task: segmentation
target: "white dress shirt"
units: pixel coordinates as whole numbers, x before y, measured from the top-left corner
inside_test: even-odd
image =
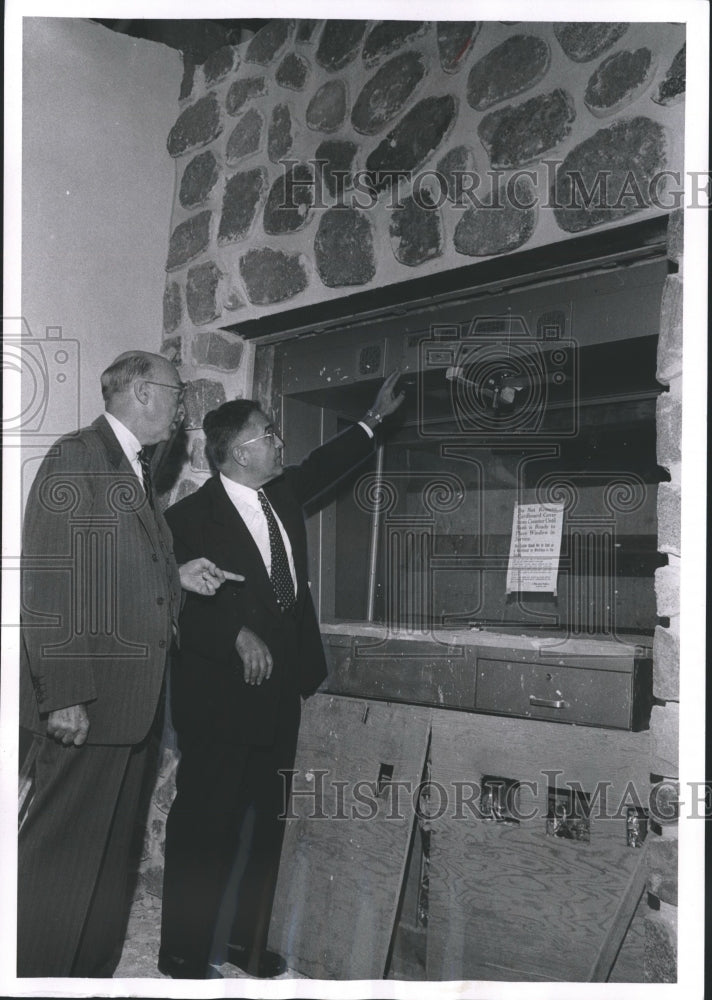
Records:
[[[115,435],[132,468],[137,476],[142,489],[144,489],[143,475],[141,466],[138,457],[138,453],[142,449],[142,445],[132,432],[119,420],[111,413],[105,412],[104,415]]]
[[[220,472],[220,479],[231,501],[247,527],[260,552],[268,574],[271,570],[271,553],[267,521],[255,489],[238,483],[226,477]],[[292,551],[289,538],[279,517],[273,507],[273,512],[283,540],[296,595],[297,591],[297,583]]]

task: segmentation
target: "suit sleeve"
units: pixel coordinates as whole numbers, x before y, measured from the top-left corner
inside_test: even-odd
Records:
[[[180,649],[190,650],[203,656],[208,655],[223,659],[229,658],[234,651],[235,640],[243,624],[239,611],[241,593],[238,589],[241,584],[227,580],[212,597],[184,591],[180,619]],[[166,510],[165,517],[173,535],[174,553],[179,566],[188,561],[206,555],[206,549],[201,536],[201,512],[178,505]],[[220,565],[220,558],[215,558],[216,563]]]
[[[373,440],[363,428],[357,424],[340,433],[312,452],[298,465],[289,467],[285,470],[289,478],[290,486],[302,506],[315,499],[322,493],[334,485],[357,466],[373,454]]]
[[[39,712],[44,714],[56,709],[93,701],[96,697],[94,673],[91,661],[92,637],[86,622],[86,596],[81,589],[84,568],[83,561],[91,543],[91,518],[94,502],[92,482],[95,474],[86,445],[78,438],[67,438],[57,443],[42,463],[28,496],[23,529],[22,578],[22,619],[25,666],[29,673]]]

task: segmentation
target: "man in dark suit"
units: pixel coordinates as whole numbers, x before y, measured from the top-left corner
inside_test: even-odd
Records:
[[[228,950],[228,960],[256,976],[269,977],[284,971],[284,962],[265,947],[282,839],[286,788],[280,771],[293,766],[300,715],[300,699],[312,693],[326,676],[325,659],[307,575],[307,547],[303,508],[371,454],[373,431],[403,400],[393,392],[399,373],[388,376],[364,420],[315,450],[298,466],[282,468],[282,440],[259,405],[247,399],[229,402],[204,417],[207,453],[220,474],[166,512],[179,562],[201,553],[246,578],[243,585],[226,584],[212,601],[188,594],[181,616],[181,650],[171,667],[172,715],[181,753],[177,776],[177,794],[167,821],[160,970],[177,978],[206,978],[211,944],[221,900],[249,809],[253,817],[253,829]]]
[[[17,976],[111,976],[120,956],[130,847],[146,760],[148,738],[160,701],[167,656],[176,632],[182,585],[209,596],[225,578],[209,560],[200,558],[178,572],[170,532],[153,496],[145,447],[168,439],[175,425],[184,388],[173,365],[160,356],[138,351],[121,355],[100,377],[107,412],[87,428],[57,441],[41,464],[28,497],[23,534],[21,706],[21,725],[33,735],[34,795],[19,833]]]

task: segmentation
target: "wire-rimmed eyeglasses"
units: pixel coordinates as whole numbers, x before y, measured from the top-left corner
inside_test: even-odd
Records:
[[[143,379],[143,381],[152,384],[169,388],[177,392],[178,394],[178,402],[182,401],[188,386],[182,382],[177,385],[173,384],[159,382],[153,380]]]
[[[238,443],[239,447],[258,441],[264,438],[270,438],[273,446],[276,446],[276,441],[279,441],[283,445],[284,441],[280,434],[273,428],[271,428],[264,433],[256,437]]]

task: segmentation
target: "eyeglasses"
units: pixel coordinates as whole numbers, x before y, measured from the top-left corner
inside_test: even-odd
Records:
[[[283,445],[285,441],[275,429],[271,429],[258,436],[246,441],[238,442],[237,446],[240,447],[260,440],[264,438],[270,438],[274,447],[277,440]]]
[[[183,398],[187,389],[187,385],[181,382],[177,385],[159,382],[151,380],[143,379],[143,381],[152,384],[169,388],[177,392],[178,394],[178,401],[180,402]]]

